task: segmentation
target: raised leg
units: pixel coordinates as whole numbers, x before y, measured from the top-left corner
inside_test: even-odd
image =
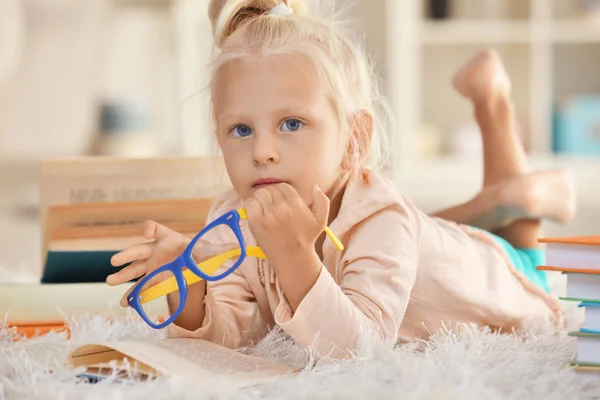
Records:
[[[554,170],[550,171],[532,172],[518,134],[514,116],[514,108],[510,99],[511,83],[499,57],[494,50],[486,50],[479,53],[460,69],[455,75],[453,83],[458,92],[473,102],[475,117],[482,133],[484,177],[482,190],[475,198],[465,204],[435,213],[433,215],[490,230],[503,237],[517,248],[537,248],[537,240],[540,235],[540,219],[548,218],[565,223],[573,218],[575,211],[575,196],[571,181],[563,171]]]
[[[432,215],[459,223],[471,225],[490,231],[506,227],[518,220],[525,219],[549,219],[561,223],[568,223],[575,214],[574,197],[574,189],[570,178],[563,170],[550,170],[548,171],[538,171],[508,179],[499,183],[486,186],[472,199],[459,205],[433,213]]]

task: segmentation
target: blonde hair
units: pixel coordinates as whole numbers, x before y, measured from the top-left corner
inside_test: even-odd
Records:
[[[390,121],[389,114],[368,60],[363,49],[342,34],[332,20],[326,20],[308,16],[306,4],[300,0],[210,0],[209,15],[212,25],[215,42],[220,51],[214,62],[211,88],[213,100],[215,93],[215,77],[221,67],[230,62],[258,56],[279,55],[293,55],[302,57],[310,62],[318,76],[325,83],[329,98],[337,112],[342,131],[348,138],[352,154],[352,167],[365,167],[379,169],[387,165],[387,145],[386,124]],[[283,3],[294,11],[287,15],[271,15],[269,11]],[[372,123],[372,136],[367,135]],[[370,113],[372,119],[365,116],[364,111]]]

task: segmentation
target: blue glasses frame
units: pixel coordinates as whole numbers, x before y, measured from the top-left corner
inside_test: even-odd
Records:
[[[240,227],[240,219],[246,219],[245,212],[239,212],[242,210],[233,210],[224,214],[207,225],[195,236],[182,253],[173,261],[158,268],[140,280],[127,298],[129,304],[144,320],[147,324],[156,329],[160,329],[168,325],[180,315],[184,308],[188,292],[188,285],[184,276],[184,268],[188,269],[196,275],[207,281],[217,281],[226,277],[236,270],[246,258],[246,247]],[[203,272],[196,264],[192,256],[192,251],[199,239],[212,229],[220,225],[227,225],[234,233],[240,245],[239,257],[234,265],[219,275],[209,275]],[[158,324],[153,322],[142,308],[140,295],[144,286],[156,276],[167,271],[172,273],[176,281],[180,294],[180,301],[177,310],[166,320]]]

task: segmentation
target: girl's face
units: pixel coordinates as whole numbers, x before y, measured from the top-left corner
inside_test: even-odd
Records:
[[[312,189],[316,183],[330,198],[342,171],[341,165],[347,147],[333,106],[327,97],[325,88],[318,78],[309,62],[301,59],[283,56],[274,56],[266,58],[238,61],[222,66],[216,77],[214,95],[218,142],[222,152],[229,177],[237,193],[244,199],[263,186],[285,181],[292,186],[308,204],[312,204]]]

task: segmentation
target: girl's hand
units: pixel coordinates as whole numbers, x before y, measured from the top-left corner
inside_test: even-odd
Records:
[[[252,197],[248,198],[245,203],[250,228],[256,240],[273,266],[285,264],[292,258],[307,259],[315,254],[315,243],[326,227],[329,210],[329,199],[316,185],[313,191],[313,203],[311,207],[307,206],[296,190],[286,183],[281,183],[257,190]]]
[[[144,237],[152,241],[131,246],[114,255],[111,259],[111,264],[116,267],[129,263],[131,264],[119,271],[107,277],[106,282],[112,286],[119,285],[148,274],[160,267],[173,261],[185,250],[191,239],[165,226],[151,220],[145,222],[142,227]],[[199,240],[193,250],[194,260],[200,262],[238,246],[226,245],[218,246]],[[121,306],[128,307],[127,297],[136,285],[133,285],[123,296],[120,302]],[[158,274],[153,280],[152,285],[156,284],[165,279]]]

